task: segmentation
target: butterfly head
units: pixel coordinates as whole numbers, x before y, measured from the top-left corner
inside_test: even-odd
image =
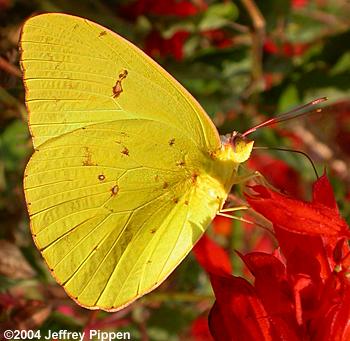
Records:
[[[236,163],[242,163],[246,161],[250,156],[253,147],[254,141],[249,140],[241,134],[237,132],[232,132],[234,133],[226,135],[221,137],[222,143],[222,158],[224,159],[231,160]]]

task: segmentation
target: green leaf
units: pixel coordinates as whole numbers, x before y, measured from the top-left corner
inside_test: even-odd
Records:
[[[20,162],[27,156],[29,151],[27,145],[28,137],[28,131],[26,127],[21,120],[14,120],[11,124],[7,126],[4,132],[0,137],[0,155],[2,156],[4,164],[6,169],[13,171],[17,170]]]
[[[350,52],[345,52],[339,59],[332,69],[330,73],[332,75],[340,74],[341,73],[350,70]]]
[[[238,10],[237,6],[233,3],[229,2],[224,2],[226,3],[222,3],[209,6],[205,14],[208,17],[220,17],[229,19],[233,20],[237,18],[238,16]]]
[[[236,6],[232,3],[226,2],[227,3],[217,4],[213,5],[208,8],[199,24],[199,29],[202,30],[218,29],[229,25],[231,22],[236,20],[238,16],[238,10]]]
[[[297,105],[298,104],[300,100],[299,96],[298,91],[295,85],[292,84],[286,88],[282,94],[279,99],[278,106],[278,110],[279,112],[283,112],[288,110],[293,106]]]

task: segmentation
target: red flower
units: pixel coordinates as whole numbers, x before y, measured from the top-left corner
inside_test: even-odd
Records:
[[[268,181],[275,187],[280,189],[289,194],[293,195],[297,197],[301,197],[302,192],[302,188],[300,185],[300,176],[293,168],[283,161],[272,157],[268,154],[259,154],[255,153],[248,161],[248,165],[249,167],[258,171],[265,176]]]
[[[269,54],[278,54],[280,49],[279,48],[276,43],[272,40],[268,38],[266,38],[265,42],[263,47],[265,52]]]
[[[226,32],[222,29],[209,29],[211,30],[206,30],[201,32],[201,35],[208,39],[211,45],[215,46],[219,48],[225,48],[230,47],[234,45],[234,41],[232,37]]]
[[[231,234],[232,230],[232,219],[230,218],[225,217],[221,216],[216,216],[212,223],[213,224],[213,228],[216,233],[224,236],[228,236]]]
[[[304,7],[308,4],[308,0],[292,0],[292,2],[291,3],[293,8],[300,8]]]
[[[267,91],[271,89],[275,83],[275,78],[273,73],[268,72],[263,74],[264,84],[264,90]]]
[[[295,43],[293,44],[289,42],[285,42],[282,47],[283,55],[287,57],[300,56],[304,54],[304,52],[306,52],[309,47],[309,44],[303,43]]]
[[[276,42],[269,38],[266,38],[263,48],[264,50],[267,54],[271,54],[279,56],[288,57],[300,56],[306,52],[310,45],[306,43],[295,43],[285,42],[281,44],[276,44]]]
[[[171,16],[185,17],[194,15],[205,8],[203,4],[199,7],[195,6],[192,2],[185,0],[169,0],[165,1],[161,0],[138,0],[126,6],[122,7],[121,12],[123,15],[125,17],[132,20],[136,19],[138,16],[148,14],[154,15]]]
[[[209,272],[216,275],[223,276],[230,274],[232,270],[230,260],[228,256],[224,250],[213,241],[206,235],[203,235],[200,241],[196,245],[194,249],[196,257],[199,263]]]
[[[349,235],[349,228],[339,214],[331,187],[325,174],[315,184],[313,190],[313,199],[311,203],[297,200],[278,193],[262,186],[254,186],[255,195],[247,198],[252,207],[271,221],[280,247],[272,254],[255,252],[240,256],[255,279],[253,286],[243,278],[232,276],[228,265],[229,257],[205,236],[194,247],[195,255],[200,263],[209,274],[216,300],[209,317],[209,325],[211,333],[216,340],[289,340],[350,340],[350,282],[347,276],[350,263],[350,254],[347,242]],[[218,258],[214,256],[220,254]]]
[[[167,39],[162,37],[159,31],[153,30],[146,39],[144,49],[147,54],[154,58],[160,57],[173,56],[177,60],[183,59],[183,46],[186,40],[190,33],[186,31],[177,31],[171,38]]]
[[[209,317],[209,326],[211,333],[215,340],[230,340],[234,341],[247,340],[274,340],[270,337],[271,329],[275,329],[271,323],[267,312],[254,287],[243,278],[237,277],[231,275],[231,270],[227,265],[229,261],[229,257],[221,249],[219,258],[214,256],[218,254],[219,247],[211,240],[207,236],[203,236],[201,240],[195,246],[194,251],[198,261],[209,274],[216,300]]]
[[[191,328],[191,332],[192,340],[195,341],[211,341],[213,340],[209,331],[207,318],[200,316],[192,322]]]

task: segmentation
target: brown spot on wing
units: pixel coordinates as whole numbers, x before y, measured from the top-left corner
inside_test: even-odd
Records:
[[[189,201],[187,200],[185,200],[184,204],[187,205],[189,204]]]
[[[183,160],[179,161],[176,162],[176,166],[183,167],[185,166],[185,161]]]
[[[173,146],[175,143],[175,138],[173,138],[169,140],[169,143],[168,141],[169,146]]]
[[[119,190],[119,186],[117,185],[116,185],[112,187],[111,190],[112,196],[114,196],[118,194]]]
[[[179,199],[177,198],[173,198],[173,201],[176,205],[179,201]]]
[[[121,93],[123,92],[123,87],[122,89],[121,81],[118,80],[113,88],[112,87],[113,93],[113,98],[117,98],[120,94]]]
[[[98,177],[99,180],[101,181],[105,180],[105,176],[102,174],[101,173]]]
[[[156,229],[151,229],[150,233],[151,231],[151,234],[154,234],[156,231]]]
[[[127,156],[129,156],[129,151],[127,147],[124,147],[121,153]]]
[[[84,159],[82,164],[84,165],[82,166],[92,166],[96,165],[92,160],[92,153],[90,149],[88,148],[90,147],[84,147],[85,155],[84,154],[85,159]]]
[[[117,98],[123,91],[122,82],[127,76],[128,75],[128,71],[127,70],[123,70],[123,71],[119,73],[118,78],[118,79],[112,89],[113,93],[113,98]]]
[[[169,188],[167,187],[169,186],[167,182],[164,182],[163,185],[163,189]]]
[[[105,36],[107,33],[106,31],[102,31],[99,33],[99,37]]]
[[[191,176],[191,180],[194,185],[197,181],[198,175],[200,175],[196,172],[193,172]]]

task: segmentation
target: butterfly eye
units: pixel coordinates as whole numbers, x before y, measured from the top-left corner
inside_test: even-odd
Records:
[[[233,134],[230,140],[230,144],[233,151],[233,158],[236,163],[241,163],[246,161],[250,156],[253,147],[254,141],[249,140],[241,134],[237,133],[236,133],[234,134]]]

